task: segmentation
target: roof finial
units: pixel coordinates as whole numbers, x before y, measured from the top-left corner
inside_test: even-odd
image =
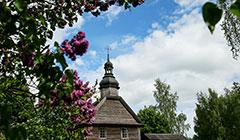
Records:
[[[107,48],[106,46],[107,54],[107,61],[110,61],[109,54],[110,56],[110,51],[112,50],[110,46],[108,46]]]

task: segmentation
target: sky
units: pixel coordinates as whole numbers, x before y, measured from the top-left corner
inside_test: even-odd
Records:
[[[79,31],[85,31],[86,37],[90,44],[87,54],[79,58],[74,62],[68,61],[71,68],[76,69],[79,73],[80,79],[94,83],[96,79],[101,80],[103,76],[104,72],[103,66],[106,61],[106,47],[113,48],[110,53],[111,61],[114,66],[114,74],[120,85],[120,91],[119,93],[136,113],[145,106],[152,105],[156,103],[153,96],[154,86],[154,80],[158,78],[171,86],[171,92],[177,92],[179,97],[177,109],[178,113],[185,113],[192,128],[187,132],[188,136],[193,136],[194,133],[193,128],[194,124],[193,119],[195,115],[195,109],[197,101],[197,93],[203,92],[207,93],[208,88],[211,88],[223,95],[223,88],[230,88],[233,82],[240,82],[240,62],[232,58],[230,47],[227,46],[220,26],[219,24],[213,34],[211,35],[201,16],[201,7],[207,0],[145,0],[145,4],[127,11],[120,7],[114,6],[97,18],[85,13],[78,21],[73,27],[68,27],[64,29],[57,29],[54,34],[53,41],[61,42],[66,39],[73,37]]]

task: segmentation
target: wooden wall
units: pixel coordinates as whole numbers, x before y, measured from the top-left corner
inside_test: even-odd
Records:
[[[107,140],[121,140],[121,129],[122,127],[105,127],[107,131]],[[123,139],[126,140],[138,140],[142,139],[139,137],[141,136],[140,133],[140,128],[136,128],[132,127],[128,128],[129,127],[123,127],[129,129],[128,130],[128,139]],[[87,139],[88,140],[100,140],[99,135],[99,131],[98,127],[94,127],[92,133],[93,131],[93,135],[92,136],[88,136]]]

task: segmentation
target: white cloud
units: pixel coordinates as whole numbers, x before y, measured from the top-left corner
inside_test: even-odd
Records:
[[[193,10],[199,9],[197,10],[201,11],[201,9],[204,4],[205,3],[210,1],[211,2],[216,2],[216,0],[174,0],[176,4],[178,4],[180,7],[175,10],[174,14],[177,15],[181,15],[186,13],[187,12],[191,12]]]
[[[151,25],[152,29],[160,29],[160,24],[156,22],[155,22]]]
[[[123,37],[120,41],[115,41],[108,46],[113,50],[123,48],[123,47],[126,48],[126,46],[133,44],[138,40],[135,36],[129,34],[124,36]]]
[[[148,29],[147,33],[151,33],[156,30],[160,30],[161,29],[161,25],[157,22],[155,22],[151,24],[151,28],[149,29]]]
[[[70,64],[69,62],[69,68],[75,70],[82,69],[83,70],[85,64],[83,60],[80,58],[78,56],[76,60],[71,62]]]
[[[118,19],[118,15],[122,12],[124,11],[123,7],[112,5],[114,6],[109,7],[108,11],[105,13],[106,16],[108,20],[107,25],[107,26],[111,25],[112,21]]]
[[[90,49],[89,54],[91,57],[96,57],[97,53],[95,50],[91,50]]]
[[[191,8],[202,5],[206,2],[211,0],[175,0],[175,2],[179,4],[181,7],[187,8]]]
[[[119,56],[112,60],[115,68],[115,76],[120,84],[120,94],[136,112],[145,105],[154,104],[153,93],[154,88],[153,84],[155,79],[159,78],[171,85],[173,92],[177,91],[179,96],[178,111],[186,113],[188,117],[188,121],[193,125],[193,119],[196,100],[196,94],[201,91],[206,91],[209,87],[221,92],[223,88],[231,86],[234,78],[239,75],[240,67],[240,62],[233,59],[230,50],[226,45],[223,34],[218,27],[212,36],[203,22],[201,16],[198,12],[194,11],[189,14],[184,16],[174,23],[170,24],[167,30],[171,30],[175,31],[170,34],[165,30],[156,29],[146,36],[144,40],[136,42],[132,47],[134,50],[130,53]],[[85,75],[91,80],[96,78],[100,79],[103,75],[103,67],[101,67],[95,72],[90,72]],[[188,134],[193,135],[193,127]]]
[[[126,37],[125,35],[121,41],[122,46],[123,45],[128,45],[126,44],[132,43],[136,41],[137,41],[136,37],[132,35],[126,35]]]
[[[53,38],[50,40],[48,40],[46,44],[50,44],[50,46],[54,46],[53,45],[56,40],[58,43],[62,43],[66,38],[69,34],[69,30],[72,30],[73,29],[77,31],[79,31],[75,29],[80,29],[84,23],[84,18],[82,16],[78,16],[78,20],[75,24],[74,23],[72,27],[70,27],[67,25],[64,29],[58,28],[57,27],[53,34]]]
[[[116,41],[112,43],[109,45],[109,47],[112,51],[113,50],[119,47],[120,44]]]
[[[84,65],[84,62],[81,58],[77,58],[75,61],[76,65],[80,66]]]

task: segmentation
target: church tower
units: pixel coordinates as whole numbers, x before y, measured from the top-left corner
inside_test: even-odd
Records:
[[[100,140],[104,139],[111,140],[140,140],[141,138],[140,128],[143,126],[137,116],[124,100],[119,94],[119,84],[117,80],[115,78],[113,72],[113,65],[110,61],[108,53],[107,60],[107,61],[104,66],[105,73],[100,83],[100,87],[99,88],[101,93],[101,97],[100,100],[94,103],[96,108],[96,112],[95,121],[92,125],[93,127],[93,135],[88,137],[87,140]]]
[[[119,96],[118,93],[119,95],[118,91],[120,87],[119,88],[119,84],[118,82],[115,78],[113,74],[113,64],[110,62],[109,57],[109,53],[108,56],[107,61],[104,66],[105,72],[104,76],[100,83],[100,87],[99,87],[101,94],[101,98],[103,98],[107,96]]]
[[[119,89],[120,89],[118,81],[115,78],[113,72],[113,65],[110,61],[108,52],[107,61],[104,66],[105,73],[100,83],[100,88],[101,96],[100,100],[96,101],[94,104],[96,108],[96,113],[95,120],[92,125],[92,131],[93,135],[87,137],[86,140],[142,140],[161,140],[165,139],[172,140],[187,140],[182,135],[164,134],[145,134],[141,136],[140,129],[144,126],[140,121],[137,116],[124,100],[119,94]]]

